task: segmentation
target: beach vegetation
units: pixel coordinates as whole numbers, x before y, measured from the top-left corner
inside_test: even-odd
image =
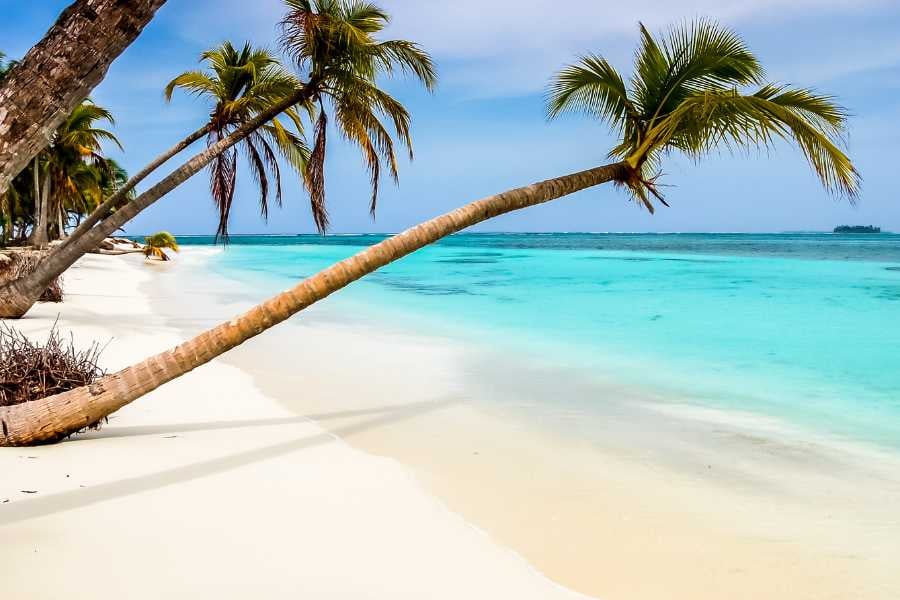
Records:
[[[170,232],[162,231],[144,238],[144,244],[141,249],[147,259],[155,258],[162,261],[169,261],[170,257],[164,251],[168,249],[177,252],[180,250],[176,239]]]
[[[46,246],[48,242],[65,237],[68,229],[100,204],[106,196],[115,192],[119,182],[126,174],[117,163],[104,157],[102,147],[105,142],[121,147],[115,135],[100,126],[103,122],[114,123],[111,112],[87,99],[73,111],[54,132],[49,146],[37,154],[27,169],[14,179],[6,192],[1,195],[0,212],[2,216],[2,239],[4,245],[29,243],[39,248]]]
[[[61,393],[92,383],[106,373],[99,365],[102,348],[96,342],[84,349],[78,349],[72,337],[64,338],[54,324],[44,342],[37,342],[6,324],[0,322],[0,407],[16,406],[44,397]],[[88,423],[81,429],[97,428],[105,419],[99,419]]]

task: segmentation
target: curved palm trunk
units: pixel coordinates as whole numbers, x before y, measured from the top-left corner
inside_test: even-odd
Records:
[[[155,185],[133,200],[126,202],[117,210],[78,237],[62,245],[43,260],[34,271],[24,277],[13,280],[0,287],[0,318],[21,318],[38,299],[50,283],[72,265],[77,259],[96,248],[106,238],[145,209],[153,204],[202,169],[217,156],[291,106],[304,103],[315,91],[317,82],[311,81],[308,85],[237,129],[230,135],[193,157]],[[112,202],[117,194],[106,202]]]
[[[624,163],[616,163],[545,181],[482,199],[418,225],[335,264],[230,321],[213,328],[178,346],[99,380],[91,385],[39,400],[0,409],[0,446],[27,445],[58,440],[99,421],[108,415],[156,388],[202,365],[358,279],[439,239],[496,216],[549,201],[601,183],[626,179],[628,170]]]
[[[139,172],[132,177],[119,189],[82,221],[78,223],[77,227],[66,239],[62,246],[80,238],[115,209],[126,202],[129,193],[142,181],[170,159],[184,150],[195,142],[206,136],[210,127],[206,125],[189,135],[149,163]]]
[[[42,148],[46,147],[54,130],[103,78],[111,62],[130,45],[166,0],[75,0],[60,16],[41,41],[33,47],[0,84],[0,194],[5,192],[10,182]]]

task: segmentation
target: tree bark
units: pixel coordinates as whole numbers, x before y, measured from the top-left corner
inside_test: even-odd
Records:
[[[117,210],[75,239],[63,244],[43,260],[33,272],[21,278],[13,280],[0,287],[0,318],[19,318],[27,312],[53,280],[71,266],[80,257],[96,248],[102,241],[140,213],[202,169],[217,156],[290,107],[304,103],[316,92],[317,81],[311,81],[308,85],[238,128],[230,135],[193,157],[154,186],[133,200],[125,203]],[[118,193],[107,201],[111,203]]]
[[[243,314],[171,349],[101,379],[90,385],[39,400],[0,409],[0,446],[17,446],[56,441],[95,423],[129,403],[164,384],[206,363],[358,279],[439,239],[496,216],[543,203],[605,182],[626,180],[629,170],[625,163],[615,163],[526,186],[482,199],[418,225],[379,243],[306,279],[294,287],[273,297]]]
[[[12,180],[40,150],[47,146],[53,131],[104,77],[111,62],[129,46],[166,0],[76,0],[65,10],[40,42],[34,46],[0,84],[0,194],[4,193]]]

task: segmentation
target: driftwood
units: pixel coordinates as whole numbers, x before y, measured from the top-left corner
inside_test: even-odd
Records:
[[[99,254],[104,254],[117,255],[141,250],[143,246],[135,241],[124,238],[105,238],[92,253]]]
[[[119,255],[135,253],[142,253],[144,249],[140,248],[130,248],[128,249],[116,249],[112,250],[100,249],[94,252],[95,254],[108,255],[114,256]]]
[[[106,373],[97,365],[102,349],[96,342],[84,350],[77,350],[71,337],[67,339],[61,336],[56,325],[52,327],[47,340],[44,344],[35,343],[17,330],[4,323],[0,323],[0,406],[12,406],[50,396],[89,384]]]

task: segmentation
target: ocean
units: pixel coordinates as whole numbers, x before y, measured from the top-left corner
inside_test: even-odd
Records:
[[[452,339],[501,354],[507,362],[539,363],[635,389],[658,401],[759,416],[798,430],[900,452],[900,235],[766,234],[457,234],[378,271],[324,301],[331,313]],[[211,256],[208,269],[242,283],[258,301],[386,237],[381,235],[233,236],[226,251]],[[592,394],[549,394],[547,411],[591,411]],[[210,237],[179,237],[182,245],[213,245]]]

